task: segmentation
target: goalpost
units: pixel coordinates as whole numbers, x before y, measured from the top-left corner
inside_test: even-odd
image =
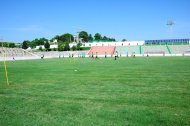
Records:
[[[184,51],[182,55],[185,56],[190,56],[190,51]]]
[[[164,51],[160,51],[158,52],[145,52],[144,51],[143,56],[165,56],[165,52]]]
[[[3,47],[3,42],[2,45],[2,55],[4,62],[3,60],[4,64],[4,67],[6,78],[7,85],[9,86],[9,81],[7,69],[6,61],[6,57]]]

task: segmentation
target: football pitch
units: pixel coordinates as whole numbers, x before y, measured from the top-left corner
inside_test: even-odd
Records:
[[[3,62],[0,62],[0,126],[57,126],[63,125],[68,126],[72,125],[75,126],[89,126],[93,125],[104,126],[152,126],[186,126],[190,125],[190,57],[147,57],[145,58],[119,58],[115,61],[114,59],[108,58],[94,60],[89,58],[71,59],[67,58],[24,61],[15,61],[7,62],[7,66],[10,84],[8,87],[6,84]]]

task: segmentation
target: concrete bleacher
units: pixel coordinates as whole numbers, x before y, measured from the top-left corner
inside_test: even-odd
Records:
[[[118,46],[117,48],[116,46],[115,53],[118,52],[118,55],[122,55],[121,56],[125,55],[129,55],[140,54],[140,46]]]
[[[141,45],[132,46],[128,45],[130,46],[116,46],[115,49],[114,53],[107,51],[108,49],[109,51],[110,46],[105,46],[99,47],[101,46],[94,47],[93,46],[89,52],[89,55],[96,55],[96,51],[98,56],[105,56],[105,52],[112,55],[114,54],[120,56],[130,56],[134,55],[139,56],[148,56],[146,55],[153,56],[181,56],[185,54],[186,54],[186,56],[190,55],[190,45],[145,45],[141,46]],[[113,45],[112,48],[114,48]],[[173,55],[176,54],[178,55]]]
[[[140,45],[133,46],[130,45],[126,46],[95,46],[90,48],[92,49],[85,51],[65,51],[57,52],[59,51],[39,52],[34,52],[26,50],[19,48],[12,48],[0,47],[0,61],[4,60],[3,59],[3,53],[7,60],[19,60],[36,59],[40,59],[41,57],[48,58],[52,58],[75,57],[90,57],[98,55],[98,57],[105,57],[105,55],[108,57],[112,57],[113,55],[124,56],[134,56],[132,55],[141,56],[148,56],[146,55],[153,56],[190,56],[190,45],[142,45],[144,46]]]
[[[105,55],[109,56],[113,56],[115,49],[115,47],[113,46],[95,46],[97,47],[92,47],[89,52],[88,55],[92,56],[96,56],[97,55],[101,57],[101,56],[105,56]]]
[[[126,46],[119,46],[115,48],[115,53],[118,52],[118,55],[126,55],[127,54],[127,50]]]
[[[81,56],[85,57],[88,53],[88,51],[59,51],[61,52],[55,51],[51,51],[47,52],[32,52],[35,54],[40,56],[44,56],[44,58],[56,58],[61,57],[59,58],[63,57],[61,58],[66,57],[83,57]]]
[[[166,46],[164,45],[156,45],[152,46],[142,46],[142,54],[153,54],[151,55],[156,54],[154,55],[158,54],[156,55],[161,54],[169,54],[169,52]]]
[[[127,46],[127,51],[129,55],[136,54],[140,54],[140,50],[139,46]]]
[[[0,61],[4,60],[3,59],[3,54],[5,58],[6,56],[6,60],[19,60],[34,59],[39,59],[40,57],[25,50],[20,48],[12,48],[0,47]]]
[[[182,54],[188,52],[190,52],[190,45],[169,45],[168,47],[170,48],[171,54]]]

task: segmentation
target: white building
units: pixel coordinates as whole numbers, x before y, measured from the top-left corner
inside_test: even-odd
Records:
[[[80,47],[85,47],[100,46],[133,46],[140,45],[144,45],[145,41],[127,41],[125,42],[94,42],[82,43],[82,46]],[[75,42],[73,43],[68,44],[71,46],[69,47],[75,46],[78,44]]]
[[[58,48],[58,44],[54,44],[56,45],[50,45],[50,49]],[[45,49],[44,45],[39,45],[41,46],[36,46],[35,50],[36,49],[39,49],[41,47],[43,49]]]
[[[128,41],[126,42],[99,42],[87,43],[83,43],[82,46],[85,47],[100,46],[131,46],[140,45],[144,45],[144,41]]]

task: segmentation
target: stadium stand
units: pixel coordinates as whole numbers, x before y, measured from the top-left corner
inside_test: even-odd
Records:
[[[44,56],[44,58],[56,58],[61,57],[59,58],[68,57],[85,57],[88,53],[88,51],[60,51],[62,52],[54,51],[51,51],[47,52],[32,52],[35,54],[40,56]]]
[[[48,58],[54,58],[73,57],[90,57],[98,55],[96,56],[100,57],[112,57],[113,55],[124,56],[135,56],[133,55],[140,56],[190,56],[190,45],[188,44],[184,45],[141,45],[131,46],[132,45],[125,46],[94,46],[88,51],[64,51],[60,52],[56,51],[42,52],[32,52],[19,48],[12,48],[0,47],[0,61],[4,60],[3,59],[3,53],[7,60],[22,60],[33,59]]]
[[[89,51],[88,55],[92,56],[96,56],[96,54],[101,57],[101,56],[105,56],[105,54],[108,56],[113,56],[115,49],[115,47],[113,46],[97,46],[95,47],[91,47],[90,51]]]
[[[172,45],[174,44],[174,45],[189,44],[190,40],[190,39],[162,39],[158,40],[145,40],[145,45],[169,45],[167,44]]]
[[[0,61],[4,60],[3,59],[3,53],[4,55],[5,56],[7,60],[20,60],[35,59],[39,59],[39,56],[29,52],[26,50],[19,48],[12,48],[0,47]]]
[[[142,46],[142,54],[145,55],[150,54],[154,55],[152,54],[158,54],[156,55],[160,54],[162,54],[160,55],[164,54],[162,55],[169,54],[169,52],[166,46],[164,45],[156,45],[152,46]]]
[[[127,54],[127,47],[125,46],[118,46],[120,47],[116,47],[115,52],[116,53],[117,51],[119,55],[122,55]]]
[[[140,46],[118,46],[117,48],[116,46],[115,53],[118,52],[118,54],[122,56],[123,55],[129,55],[140,54]]]
[[[127,46],[127,51],[129,55],[136,54],[140,54],[139,46]]]
[[[182,54],[188,52],[190,52],[190,45],[169,45],[168,47],[170,48],[171,52],[171,54]]]

